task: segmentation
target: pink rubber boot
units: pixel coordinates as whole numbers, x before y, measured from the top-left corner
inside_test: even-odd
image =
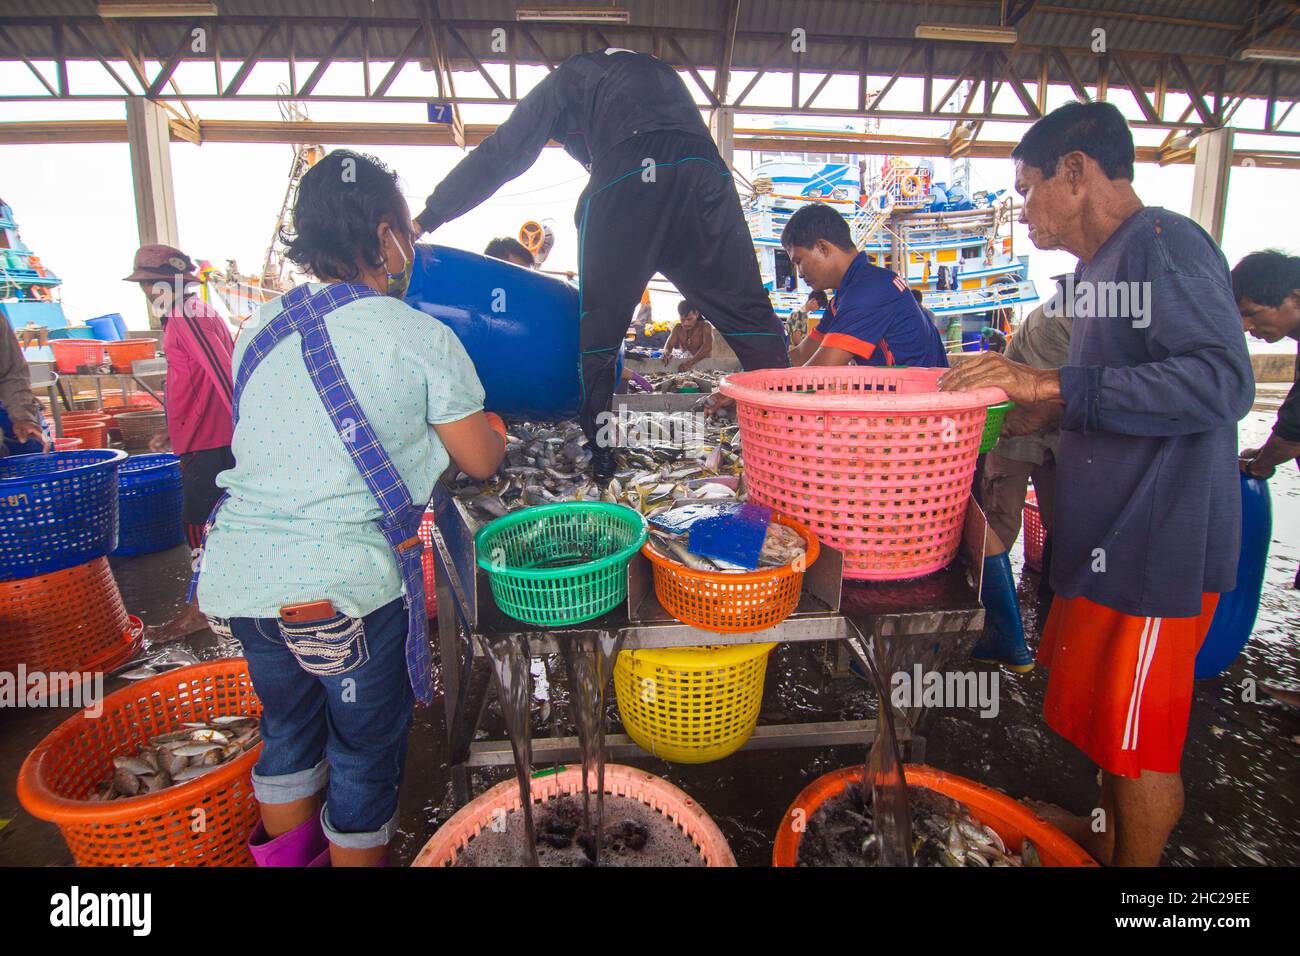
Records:
[[[303,867],[311,865],[322,865],[318,861],[322,853],[328,866],[328,842],[322,830],[318,814],[313,814],[310,819],[291,830],[274,838],[269,838],[263,824],[260,820],[249,838],[248,847],[258,867]]]

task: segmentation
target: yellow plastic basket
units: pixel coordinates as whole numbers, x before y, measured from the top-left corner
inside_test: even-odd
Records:
[[[768,656],[775,643],[640,650],[620,653],[614,668],[614,681],[619,710],[627,733],[643,749],[666,760],[684,763],[703,763],[724,758],[739,749],[752,734],[759,715]]]

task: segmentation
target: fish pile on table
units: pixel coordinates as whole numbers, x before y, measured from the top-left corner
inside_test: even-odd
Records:
[[[745,572],[754,570],[718,559],[695,554],[689,551],[689,534],[672,535],[651,525],[650,538],[652,547],[660,554],[697,570],[731,572]],[[791,528],[774,520],[768,523],[758,561],[758,568],[784,567],[806,558],[806,545],[802,537]]]
[[[603,490],[589,477],[590,452],[577,422],[542,424],[516,420],[508,425],[505,462],[496,475],[483,482],[460,473],[450,484],[451,491],[481,523],[525,507],[567,501],[601,501],[624,504],[648,516],[682,501],[737,499],[742,491],[738,427],[704,420],[694,413],[639,412],[624,416],[618,427],[636,440],[615,448],[616,473]]]
[[[641,374],[654,386],[656,393],[676,393],[697,391],[706,396],[716,390],[727,373],[718,371],[691,370],[693,371],[669,373],[663,372],[649,372]]]
[[[120,755],[113,757],[113,775],[98,785],[96,792],[87,798],[91,801],[108,801],[158,792],[197,778],[236,758],[257,744],[261,740],[258,717],[226,716],[213,718],[205,722],[188,722],[180,724],[177,730],[149,737],[148,744],[132,755]]]

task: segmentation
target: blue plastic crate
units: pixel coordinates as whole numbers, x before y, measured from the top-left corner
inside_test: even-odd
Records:
[[[183,497],[180,458],[171,454],[147,454],[128,457],[119,467],[118,486],[119,535],[115,556],[142,555],[171,548],[184,541],[184,527],[182,519]]]
[[[117,545],[118,523],[118,468],[127,455],[120,450],[90,449],[0,458],[0,581],[29,577],[69,568],[110,554]]]

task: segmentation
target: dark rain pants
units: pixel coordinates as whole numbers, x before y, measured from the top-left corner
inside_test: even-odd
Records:
[[[672,131],[646,133],[620,143],[593,167],[591,179],[580,200],[575,218],[579,234],[581,309],[580,347],[583,396],[580,423],[594,449],[602,412],[609,411],[614,390],[617,354],[647,282],[657,272],[664,274],[726,339],[745,369],[789,367],[788,352],[783,332],[761,280],[754,248],[731,175],[710,139]]]

